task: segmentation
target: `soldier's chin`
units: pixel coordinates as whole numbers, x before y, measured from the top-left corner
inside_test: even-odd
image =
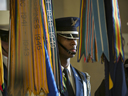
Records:
[[[69,54],[71,55],[70,58],[73,58],[76,54],[76,52],[71,53],[73,54]]]
[[[75,55],[76,53],[77,52],[72,52],[72,55]]]

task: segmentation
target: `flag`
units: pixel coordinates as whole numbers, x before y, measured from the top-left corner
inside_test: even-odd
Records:
[[[123,59],[124,57],[122,45],[123,46],[122,40],[121,29],[120,15],[119,12],[118,0],[104,0],[106,16],[106,20],[107,30],[109,45],[109,49],[110,61],[108,61],[105,57],[105,82],[106,96],[128,96],[127,92],[127,88],[125,78],[124,68]]]
[[[43,95],[50,94],[51,94],[52,91],[57,96],[57,91],[58,91],[55,85],[54,77],[52,72],[51,55],[50,44],[48,31],[47,29],[48,23],[46,23],[47,18],[44,18],[48,15],[45,13],[43,13],[45,9],[43,9],[44,0],[29,0],[23,1],[11,0],[11,33],[10,60],[10,64],[8,73],[8,85],[9,95],[23,96],[24,95],[29,91],[30,95],[32,93],[35,95],[39,95],[43,91]],[[48,56],[45,54],[47,54],[45,46],[45,38],[47,38],[47,43]],[[49,78],[50,82],[46,79]],[[51,91],[52,87],[53,88],[55,89]],[[53,86],[48,86],[51,84]],[[47,32],[47,37],[46,35]]]
[[[52,0],[45,0],[46,11],[47,17],[48,29],[50,41],[51,50],[51,54],[53,69],[54,76],[57,86],[57,87],[60,92],[63,91],[62,78],[62,74],[60,66],[62,65],[60,65],[59,56],[58,47],[56,38],[55,29],[56,31],[55,27],[57,26],[55,26],[53,8]]]
[[[45,51],[46,61],[46,65],[47,75],[48,85],[49,91],[48,96],[59,96],[59,94],[56,83],[54,77],[53,71],[51,67],[48,54],[46,46],[44,44]]]
[[[0,90],[3,91],[4,89],[4,70],[3,63],[2,50],[1,37],[0,39]]]
[[[124,67],[123,63],[121,59],[117,62],[115,62],[115,63],[111,61],[109,63],[108,61],[105,57],[105,96],[128,96],[127,91],[126,81],[125,76]]]
[[[103,0],[81,0],[81,4],[80,21],[80,27],[79,31],[80,30],[78,50],[79,50],[78,53],[78,62],[79,62],[83,54],[84,54],[85,57],[87,62],[88,59],[86,58],[90,58],[91,57],[93,61],[99,61],[103,53],[105,55],[108,60],[109,60],[109,57],[108,50],[109,52],[108,43],[107,33],[106,22],[104,8],[104,4]]]

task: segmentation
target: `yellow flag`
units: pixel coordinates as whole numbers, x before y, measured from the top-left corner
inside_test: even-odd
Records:
[[[113,87],[113,84],[110,74],[109,75],[109,89],[110,91]]]
[[[2,90],[4,89],[1,89],[3,84],[4,84],[4,76],[3,63],[2,53],[2,49],[1,38],[0,39],[0,88],[1,86],[0,90]]]
[[[46,68],[45,53],[44,46],[42,20],[40,6],[40,1],[38,0],[27,0],[23,1],[11,0],[11,42],[10,65],[8,87],[10,91],[8,92],[13,96],[17,95],[15,94],[20,94],[20,96],[22,96],[26,94],[28,90],[30,93],[34,93],[34,95],[39,95],[42,89],[43,89],[44,94],[46,94],[49,92],[47,82]]]

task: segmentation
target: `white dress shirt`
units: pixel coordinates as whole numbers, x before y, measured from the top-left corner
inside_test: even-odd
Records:
[[[3,55],[2,58],[3,56],[3,62],[6,67],[7,67],[8,59],[9,58]]]

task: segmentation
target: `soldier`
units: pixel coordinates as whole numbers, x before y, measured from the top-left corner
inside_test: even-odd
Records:
[[[75,17],[67,17],[63,18],[59,18],[55,20],[56,22],[57,39],[59,51],[59,55],[61,63],[61,67],[64,77],[65,78],[66,78],[65,82],[66,86],[65,91],[61,93],[61,96],[90,96],[90,81],[87,79],[90,78],[89,75],[79,71],[73,67],[70,63],[70,58],[73,58],[75,56],[77,49],[77,39],[79,39],[78,33],[77,30],[78,25],[79,27],[79,22],[80,22],[79,18]]]
[[[2,93],[3,95],[4,96],[8,96],[7,93],[7,62],[8,56],[9,42],[9,11],[0,11],[0,34],[2,46],[3,63],[4,75],[4,81],[5,87]]]

